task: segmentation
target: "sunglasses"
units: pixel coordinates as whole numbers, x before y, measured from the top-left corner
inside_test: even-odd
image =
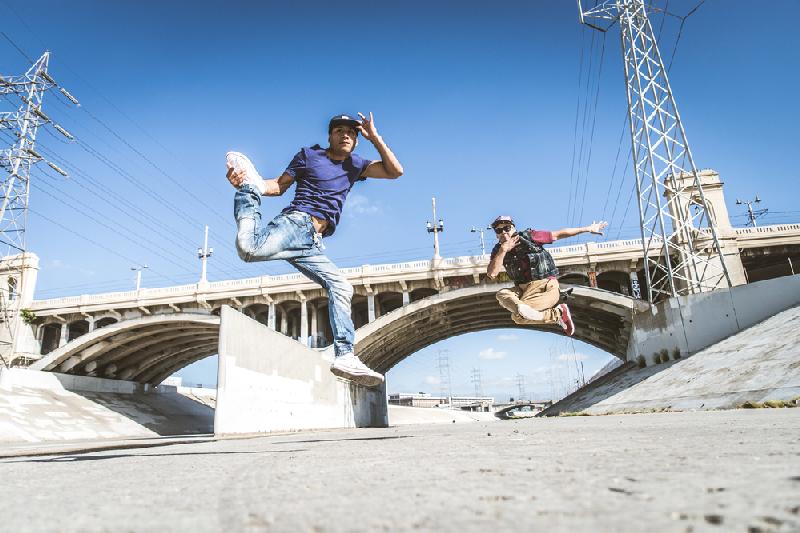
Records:
[[[498,227],[494,228],[495,233],[497,234],[501,234],[509,231],[514,227],[512,226],[508,225],[506,226]]]

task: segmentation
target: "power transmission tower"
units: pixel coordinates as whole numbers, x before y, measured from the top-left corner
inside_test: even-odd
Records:
[[[652,303],[661,298],[712,290],[724,284],[732,285],[721,250],[714,221],[710,215],[697,171],[647,11],[658,9],[647,6],[643,0],[605,0],[585,12],[578,0],[581,23],[604,32],[617,22],[620,26],[633,157],[640,216],[648,299]],[[597,20],[597,24],[589,23],[589,19]]]
[[[17,292],[23,290],[23,276],[26,269],[26,225],[29,199],[31,166],[42,161],[64,177],[67,173],[53,163],[44,159],[34,148],[39,126],[49,123],[61,134],[70,140],[74,140],[73,136],[47,116],[42,109],[44,93],[53,88],[58,88],[64,96],[72,102],[78,104],[74,97],[58,85],[48,73],[49,52],[45,52],[22,76],[0,76],[0,94],[9,102],[20,102],[14,111],[0,112],[0,129],[9,129],[16,139],[9,148],[0,149],[0,192],[2,199],[0,206],[0,251],[6,266],[8,281],[0,286],[0,318],[3,322],[3,333],[0,337],[0,357],[5,365],[11,364],[16,352],[19,326],[21,298]]]
[[[452,401],[451,378],[449,360],[449,350],[439,350],[438,355],[438,365],[440,380],[440,396],[447,399],[448,406],[452,408]]]
[[[475,367],[477,368],[473,368],[472,373],[471,379],[474,386],[474,393],[475,397],[482,397],[483,395],[482,385],[481,378],[481,373],[480,368]]]
[[[525,376],[521,374],[517,374],[516,378],[517,382],[518,390],[518,396],[517,401],[524,401],[526,395],[525,384]]]

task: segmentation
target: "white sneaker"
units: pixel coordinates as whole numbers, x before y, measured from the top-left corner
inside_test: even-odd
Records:
[[[367,387],[374,387],[380,385],[384,380],[383,375],[370,369],[356,356],[351,352],[339,357],[335,357],[330,369],[336,375],[356,382]]]
[[[264,194],[265,190],[263,179],[259,174],[250,160],[243,154],[239,152],[231,151],[226,153],[226,161],[229,168],[233,168],[240,171],[244,171],[245,177],[243,184],[248,184],[252,186],[262,195]]]
[[[526,304],[518,304],[518,314],[524,318],[528,320],[541,321],[543,318],[543,313],[537,310]]]

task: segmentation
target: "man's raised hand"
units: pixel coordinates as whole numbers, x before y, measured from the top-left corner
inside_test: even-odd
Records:
[[[245,171],[233,167],[229,165],[226,167],[228,168],[226,176],[229,181],[234,187],[238,189],[244,181],[245,177]]]
[[[587,227],[588,231],[593,234],[603,235],[603,229],[608,226],[608,222],[604,221],[594,222]]]
[[[377,130],[375,126],[373,114],[371,111],[368,118],[360,112],[358,114],[361,119],[361,123],[356,127],[365,139],[371,142],[375,140],[379,136]]]
[[[512,236],[505,232],[500,238],[500,242],[501,248],[504,252],[509,252],[519,244],[520,239],[519,235],[514,235]]]

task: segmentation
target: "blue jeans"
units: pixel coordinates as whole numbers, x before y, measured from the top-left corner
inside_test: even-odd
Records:
[[[243,185],[234,196],[234,213],[238,228],[236,246],[240,258],[247,262],[253,262],[284,259],[309,278],[323,287],[328,292],[328,308],[333,337],[334,350],[337,357],[353,351],[354,327],[351,316],[352,286],[329,259],[322,253],[320,236],[316,234],[310,215],[297,211],[281,213],[264,227],[260,211],[261,197],[248,185]]]

